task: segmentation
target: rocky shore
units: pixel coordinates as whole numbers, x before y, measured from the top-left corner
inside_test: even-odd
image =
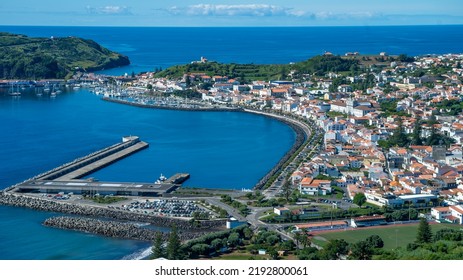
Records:
[[[201,232],[219,230],[225,227],[225,220],[203,221],[194,224],[187,220],[156,216],[138,213],[134,213],[101,207],[92,206],[62,202],[53,201],[44,199],[2,192],[0,194],[0,204],[4,205],[29,208],[35,210],[56,212],[94,218],[97,217],[120,221],[127,221],[148,223],[158,227],[164,227],[169,228],[175,225],[180,231]]]
[[[82,231],[113,238],[132,239],[146,241],[151,241],[155,240],[155,236],[158,231],[153,230],[141,227],[135,224],[128,222],[124,222],[101,220],[89,218],[62,216],[47,218],[42,225],[62,229]],[[184,241],[199,237],[203,234],[199,232],[193,232],[179,231],[179,238]],[[168,237],[168,233],[161,232],[165,241]]]

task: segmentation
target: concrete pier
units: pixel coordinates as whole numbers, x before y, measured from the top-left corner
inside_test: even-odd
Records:
[[[116,144],[104,149],[100,150],[85,157],[77,159],[74,161],[63,165],[43,174],[35,179],[38,180],[51,180],[64,181],[81,178],[101,168],[143,149],[148,147],[147,143],[139,140],[139,138],[135,136],[124,137],[123,142]]]
[[[139,142],[128,147],[123,150],[116,152],[96,161],[92,162],[92,159],[89,160],[89,164],[86,165],[63,176],[54,179],[58,181],[63,181],[81,178],[89,174],[94,172],[99,169],[123,158],[140,150],[147,148],[148,144],[144,142]]]
[[[79,179],[123,158],[148,147],[147,143],[140,141],[138,137],[134,136],[123,137],[123,141],[91,154],[60,166],[54,169],[41,174],[10,187],[7,191],[11,191],[21,193],[28,193],[35,192],[51,194],[66,193],[70,193],[86,195],[96,195],[94,194],[107,195],[140,196],[159,196],[173,191],[191,176],[187,173],[178,173],[160,183],[114,182],[101,182],[90,179]]]
[[[185,173],[178,173],[174,175],[166,180],[165,183],[172,184],[181,184],[188,179],[189,179],[190,175],[191,174]]]
[[[173,191],[181,185],[165,183],[160,184],[148,183],[126,182],[97,182],[85,180],[59,181],[55,180],[51,181],[41,181],[29,181],[21,184],[16,187],[16,191],[24,193],[31,192],[36,192],[52,194],[56,194],[62,192],[83,195],[109,195],[132,196],[158,196]]]

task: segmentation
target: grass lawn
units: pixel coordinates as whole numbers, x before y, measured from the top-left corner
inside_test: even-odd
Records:
[[[416,238],[418,223],[417,224],[407,225],[401,225],[392,227],[369,228],[354,230],[348,230],[340,232],[325,233],[318,235],[328,240],[335,239],[343,239],[350,243],[354,243],[358,241],[363,240],[372,235],[378,235],[384,240],[384,249],[393,249],[397,247],[403,247],[410,243],[412,243]],[[447,224],[432,224],[431,227],[434,232],[443,228],[463,228],[462,226]],[[321,245],[319,239],[316,245]]]

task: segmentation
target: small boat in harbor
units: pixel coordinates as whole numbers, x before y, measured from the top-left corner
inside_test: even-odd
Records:
[[[22,93],[18,90],[15,91],[14,88],[12,83],[10,91],[9,90],[8,95],[13,96],[20,96],[21,94]]]
[[[160,178],[159,176],[158,180],[156,180],[155,184],[160,184],[167,180],[167,179],[161,172]]]
[[[19,96],[22,94],[19,92],[9,92],[8,95],[13,96]]]

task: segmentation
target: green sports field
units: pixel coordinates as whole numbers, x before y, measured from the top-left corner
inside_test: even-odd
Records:
[[[393,249],[397,247],[403,247],[412,242],[415,241],[418,227],[418,223],[414,224],[408,225],[389,226],[373,228],[364,228],[352,230],[352,229],[340,232],[335,232],[319,234],[319,236],[328,240],[335,239],[343,239],[350,243],[354,243],[358,241],[363,240],[372,235],[378,235],[384,240],[384,249]],[[431,227],[434,232],[443,228],[458,228],[463,229],[463,227],[461,226],[449,224],[432,224]],[[316,244],[320,244],[320,240],[317,240]]]

